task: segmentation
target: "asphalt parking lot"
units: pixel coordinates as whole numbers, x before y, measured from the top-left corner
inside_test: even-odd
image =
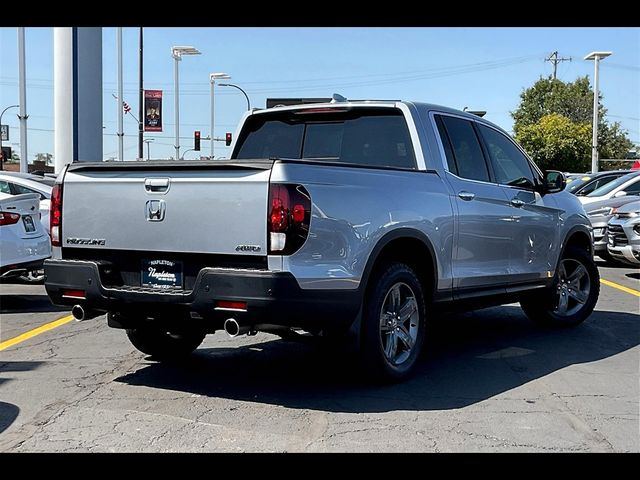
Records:
[[[442,452],[461,451],[537,451],[640,452],[639,416],[640,392],[640,269],[599,265],[603,284],[595,313],[577,329],[545,330],[529,322],[516,304],[442,318],[434,330],[415,376],[400,385],[374,386],[358,381],[350,354],[305,337],[299,341],[283,341],[269,334],[229,339],[223,331],[209,337],[188,361],[170,365],[155,363],[133,348],[122,331],[107,328],[104,317],[82,322],[69,321],[69,311],[50,305],[43,286],[0,284],[0,452],[116,452],[215,451],[219,452],[344,451]]]

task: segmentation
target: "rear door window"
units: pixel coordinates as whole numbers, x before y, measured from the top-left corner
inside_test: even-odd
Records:
[[[467,179],[490,182],[490,177],[486,162],[479,141],[471,123],[469,121],[455,117],[447,116],[443,116],[442,120],[446,128],[447,136],[450,141],[458,176]]]

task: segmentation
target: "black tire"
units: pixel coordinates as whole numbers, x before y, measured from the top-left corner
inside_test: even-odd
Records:
[[[160,329],[147,327],[147,328],[126,329],[126,333],[131,342],[138,350],[159,360],[167,360],[178,359],[190,355],[203,341],[205,334],[200,332],[182,332],[178,334],[164,331]]]
[[[380,381],[398,381],[407,377],[411,372],[421,352],[424,343],[426,326],[425,319],[425,299],[423,286],[412,269],[405,264],[395,262],[384,265],[370,280],[371,287],[366,295],[362,320],[361,355],[365,372],[370,378]],[[393,291],[397,286],[399,293],[397,306],[406,308],[406,312],[415,310],[416,315],[412,314],[404,320],[398,315],[402,308],[393,308],[388,302],[393,300]],[[389,307],[395,314],[389,315],[383,311],[383,307]],[[390,342],[395,342],[396,348],[391,347],[389,352],[385,352],[385,348],[390,346]],[[404,341],[408,338],[413,340],[411,348],[406,348],[409,344]],[[412,297],[416,304],[410,304]],[[383,316],[388,317],[386,323]]]
[[[547,326],[560,327],[576,326],[585,320],[592,312],[597,302],[599,296],[600,282],[598,269],[591,255],[586,250],[568,247],[560,261],[552,287],[530,295],[526,298],[521,300],[521,306],[528,318],[536,322]],[[585,273],[578,278],[580,272],[578,265],[582,266]],[[577,280],[570,281],[573,275]],[[578,295],[583,302],[577,300]],[[563,307],[562,302],[566,302]]]

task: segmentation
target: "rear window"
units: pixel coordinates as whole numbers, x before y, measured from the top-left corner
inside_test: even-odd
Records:
[[[235,148],[233,159],[245,159],[272,158],[321,161],[379,167],[390,167],[410,169],[416,169],[414,153],[406,122],[399,110],[387,108],[379,109],[357,108],[358,109],[312,113],[303,113],[299,111],[255,115],[248,119]]]

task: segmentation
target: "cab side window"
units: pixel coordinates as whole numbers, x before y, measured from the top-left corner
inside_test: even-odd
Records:
[[[533,173],[528,161],[525,156],[510,139],[498,131],[477,123],[478,128],[485,143],[493,168],[497,183],[528,189],[533,189],[535,185]]]

